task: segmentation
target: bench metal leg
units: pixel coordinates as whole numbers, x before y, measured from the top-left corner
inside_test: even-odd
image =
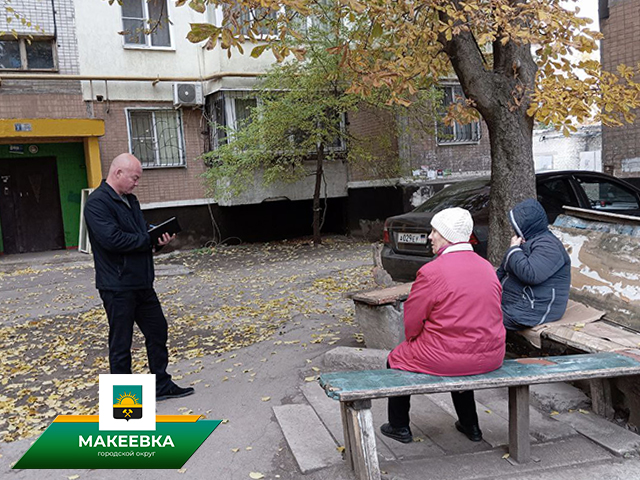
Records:
[[[613,419],[615,411],[613,406],[610,381],[607,379],[590,379],[590,384],[592,407],[593,412],[608,419]]]
[[[345,456],[348,466],[353,469],[358,480],[380,480],[381,476],[378,461],[370,400],[350,402],[341,402],[341,410],[345,443]]]
[[[523,385],[525,386],[509,387],[509,456],[519,463],[525,463],[529,462],[531,458],[530,451],[530,440],[529,433],[530,429],[529,422],[529,385]]]

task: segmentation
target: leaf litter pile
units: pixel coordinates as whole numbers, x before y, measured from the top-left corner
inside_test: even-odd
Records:
[[[352,302],[344,297],[344,293],[373,288],[369,245],[336,237],[327,239],[321,247],[314,248],[305,241],[290,241],[219,247],[172,254],[157,259],[156,264],[168,268],[177,267],[190,273],[157,278],[156,286],[169,326],[170,371],[178,373],[171,365],[175,362],[228,352],[272,338],[295,315],[296,320],[314,315],[328,318],[336,322],[312,334],[307,343],[326,342],[333,345],[339,339],[336,325],[353,323]],[[106,343],[108,331],[106,317],[102,308],[94,308],[81,313],[46,316],[8,325],[0,324],[0,441],[10,442],[39,435],[58,414],[97,415],[98,374],[109,372]],[[136,327],[132,351],[134,373],[148,373],[144,339]],[[195,373],[203,368],[202,362],[194,360],[196,370],[183,375]],[[178,374],[173,377],[178,380],[183,376]]]

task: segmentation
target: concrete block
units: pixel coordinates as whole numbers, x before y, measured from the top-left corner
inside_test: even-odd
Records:
[[[640,450],[640,436],[629,431],[608,421],[603,418],[591,413],[574,412],[572,413],[564,413],[553,417],[554,419],[568,424],[580,433],[601,446],[618,456],[633,455],[637,455]]]
[[[386,368],[386,360],[390,350],[384,350],[368,348],[348,347],[337,347],[323,354],[323,362],[325,367],[331,371],[354,370],[361,370],[382,369]]]
[[[338,464],[342,462],[342,456],[337,449],[337,445],[310,405],[291,405],[274,406],[273,410],[290,449],[293,454],[300,469],[303,474]]]
[[[531,403],[537,408],[542,411],[549,412],[555,411],[560,412],[566,412],[570,410],[586,409],[590,407],[591,403],[590,399],[581,390],[566,383],[556,383],[552,384],[546,384],[534,385],[530,386]]]
[[[375,349],[386,349],[391,350],[404,340],[403,303],[399,303],[398,307],[392,304],[371,306],[360,302],[355,302],[355,318],[361,328],[366,346]]]

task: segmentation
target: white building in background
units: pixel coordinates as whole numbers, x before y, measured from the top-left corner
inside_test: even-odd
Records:
[[[554,129],[539,129],[533,131],[533,153],[536,172],[555,170],[575,170],[602,171],[601,151],[602,147],[602,131],[600,125],[591,125],[581,127],[574,133],[567,137],[561,132]]]

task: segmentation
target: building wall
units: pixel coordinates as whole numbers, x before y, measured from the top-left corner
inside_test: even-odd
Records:
[[[411,171],[418,170],[436,170],[449,171],[451,175],[485,175],[490,173],[491,167],[491,157],[488,131],[484,122],[481,123],[481,137],[479,143],[469,144],[438,144],[435,133],[435,121],[432,128],[428,125],[419,125],[414,121],[405,118],[400,121],[399,134],[400,154],[407,163]]]
[[[384,175],[385,170],[391,170],[391,175],[397,177],[398,173],[393,173],[394,167],[399,163],[398,146],[395,120],[391,114],[363,106],[357,111],[348,113],[348,131],[366,151],[367,155],[371,155],[370,160],[351,163],[349,170],[349,181],[365,181],[378,179]]]
[[[56,38],[59,74],[75,74],[79,73],[78,52],[78,45],[76,41],[75,24],[75,13],[73,0],[55,0],[55,17],[53,13],[53,2],[38,0],[21,0],[11,2],[10,6],[32,23],[31,27],[14,18],[9,24],[5,15],[0,16],[0,31],[10,31],[14,29],[21,35],[43,36]],[[45,31],[39,31],[35,27],[39,27]],[[81,2],[85,3],[95,3],[93,2]]]
[[[200,176],[204,171],[204,163],[197,157],[203,152],[204,138],[200,133],[203,127],[200,109],[182,109],[183,130],[186,150],[186,166],[145,169],[142,179],[136,190],[136,194],[142,203],[176,203],[187,200],[202,199],[207,196]],[[92,107],[95,118],[104,120],[106,134],[100,141],[100,152],[103,174],[105,178],[111,162],[120,153],[129,152],[129,138],[125,108],[140,107],[172,107],[172,103],[146,102],[93,102]]]
[[[602,144],[602,139],[601,126],[596,126],[582,127],[576,132],[567,137],[561,132],[554,129],[538,130],[534,130],[533,137],[533,153],[537,171],[550,170],[581,169],[580,158],[582,152],[596,152],[601,150]],[[543,164],[550,168],[539,168]]]
[[[268,51],[258,59],[250,58],[251,46],[247,46],[244,56],[234,49],[231,58],[218,46],[212,50],[206,50],[202,44],[193,44],[186,39],[191,24],[212,21],[216,9],[211,5],[205,14],[200,14],[187,6],[176,7],[175,2],[168,0],[172,46],[164,48],[144,48],[125,46],[122,35],[117,34],[123,30],[121,8],[116,1],[112,6],[108,2],[84,1],[75,1],[75,11],[78,19],[77,24],[80,66],[80,73],[87,76],[106,77],[120,76],[132,78],[139,77],[153,77],[203,79],[222,72],[262,72],[276,60]],[[83,81],[83,92],[85,100],[95,100],[97,95],[113,101],[173,101],[172,81],[159,82],[105,81]],[[203,80],[204,95],[229,85],[222,80]],[[243,79],[239,82],[232,78],[232,85],[242,84],[251,86],[256,82],[251,79]]]
[[[601,57],[604,70],[614,71],[619,64],[625,64],[634,68],[640,61],[640,3],[636,0],[609,0],[608,17],[600,19],[601,30],[605,38],[601,42]],[[633,124],[620,127],[603,127],[603,138],[602,143],[604,171],[620,177],[640,177],[640,121],[636,120]],[[600,12],[601,17],[605,14],[602,6]],[[640,111],[635,111],[636,116]]]

